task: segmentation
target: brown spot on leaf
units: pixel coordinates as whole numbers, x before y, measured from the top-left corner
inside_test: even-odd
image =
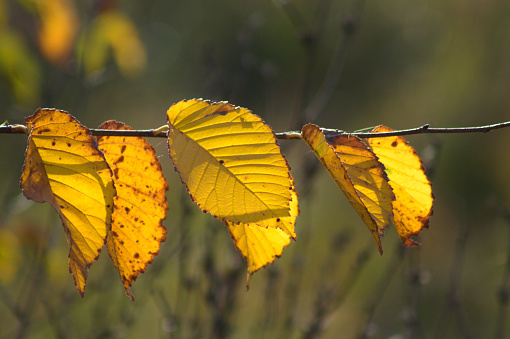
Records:
[[[125,212],[128,213],[130,212],[130,209],[127,207],[125,207]]]
[[[124,161],[124,156],[120,156],[120,157],[112,163],[115,165],[117,165],[119,163]]]
[[[391,145],[392,147],[396,147],[398,143],[397,143],[396,139],[395,141],[393,141]]]
[[[126,149],[126,145],[123,145],[121,148],[121,153],[125,153],[124,152]]]
[[[134,258],[138,259],[140,257],[139,253],[135,253],[134,256]]]
[[[114,237],[118,237],[118,234],[114,231],[112,231],[112,233]]]

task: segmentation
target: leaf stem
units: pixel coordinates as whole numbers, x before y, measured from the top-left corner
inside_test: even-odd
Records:
[[[419,127],[389,132],[371,133],[350,133],[345,131],[333,129],[321,129],[326,133],[333,136],[347,135],[351,135],[363,138],[385,137],[394,136],[410,135],[434,133],[440,134],[459,133],[478,133],[476,132],[486,133],[498,129],[510,127],[510,121],[482,126],[468,127],[434,128],[427,124]],[[165,138],[169,135],[167,134],[168,126],[162,126],[156,129],[140,130],[114,130],[90,129],[91,134],[95,136],[115,136],[138,137],[160,137]],[[6,125],[0,127],[0,134],[28,134],[27,126],[21,125]],[[275,133],[276,138],[281,140],[300,139],[302,138],[300,131],[290,131],[288,132]]]

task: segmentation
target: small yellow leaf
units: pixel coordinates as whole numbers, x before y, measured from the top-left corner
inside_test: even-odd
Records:
[[[265,228],[255,225],[241,223],[236,224],[226,221],[228,227],[235,244],[246,260],[248,264],[248,271],[250,275],[272,262],[281,255],[283,248],[289,245],[291,237],[280,228],[270,227]],[[290,203],[291,211],[291,216],[282,218],[282,222],[288,225],[286,227],[294,232],[295,220],[299,213],[298,202],[298,198],[296,193],[292,191],[292,199]]]
[[[381,254],[382,250],[380,239],[389,223],[392,212],[392,201],[395,199],[382,165],[375,156],[360,139],[354,136],[338,136],[333,134],[325,135],[319,127],[308,123],[302,130],[302,135],[304,140],[314,152],[370,230]]]
[[[289,205],[294,189],[289,167],[281,152],[273,131],[257,116],[246,109],[233,106],[225,102],[213,103],[201,100],[180,101],[167,111],[169,127],[168,141],[170,154],[176,170],[185,184],[192,198],[204,212],[209,212],[221,221],[228,221],[235,224],[241,223],[265,227],[280,228],[291,237],[296,236],[280,219],[291,216]]]
[[[420,158],[417,156],[416,152],[407,142],[403,137],[397,136],[392,137],[368,138],[367,141],[375,154],[379,157],[380,161],[384,164],[391,185],[395,194],[396,199],[393,203],[393,222],[403,242],[407,246],[417,246],[418,244],[409,237],[414,235],[418,235],[424,227],[428,227],[429,219],[432,213],[433,197],[431,184],[427,177]],[[378,126],[372,132],[390,132],[394,130],[384,126]]]
[[[106,238],[107,232],[110,226],[115,192],[111,171],[102,153],[97,149],[96,144],[88,129],[82,126],[67,112],[49,109],[39,109],[34,115],[25,119],[26,124],[30,133],[20,185],[26,197],[37,202],[49,202],[59,214],[70,246],[69,266],[79,292],[83,298],[88,268],[98,256]]]
[[[78,18],[72,1],[68,0],[40,0],[35,2],[40,16],[40,25],[38,32],[39,46],[44,57],[57,66],[68,57],[73,46],[75,37],[79,26]]]
[[[82,40],[82,44],[79,48],[78,55],[83,55],[83,63],[85,71],[88,74],[99,71],[105,66],[108,57],[111,52],[116,63],[121,73],[125,76],[136,76],[145,68],[146,62],[146,52],[145,47],[139,36],[137,28],[131,20],[121,12],[117,10],[107,10],[100,13],[91,23],[87,33]]]
[[[144,272],[147,266],[159,252],[160,245],[166,238],[166,229],[162,226],[162,222],[166,217],[168,206],[165,193],[168,189],[168,185],[162,173],[160,164],[153,148],[143,137],[125,137],[103,136],[98,138],[98,147],[103,153],[114,174],[114,183],[117,190],[117,194],[114,199],[114,209],[112,217],[112,226],[107,238],[107,246],[108,252],[118,270],[125,287],[127,295],[133,300],[133,296],[130,291],[130,287],[139,274]],[[101,125],[99,129],[126,130],[132,130],[127,125],[113,121],[107,121]]]

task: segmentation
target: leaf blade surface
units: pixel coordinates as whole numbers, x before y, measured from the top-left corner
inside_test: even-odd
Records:
[[[335,135],[325,135],[319,126],[308,124],[303,127],[302,132],[303,139],[319,159],[332,177],[371,232],[381,254],[382,250],[380,238],[384,233],[384,229],[389,225],[389,221],[392,214],[392,201],[394,197],[383,168],[376,157],[359,138],[353,136]]]
[[[285,224],[286,229],[291,230],[294,236],[289,235],[280,228],[270,227],[265,228],[255,225],[241,223],[235,224],[228,221],[225,222],[229,229],[232,238],[237,248],[241,253],[247,262],[248,268],[248,277],[260,269],[266,267],[269,263],[273,263],[276,258],[281,256],[283,249],[289,245],[291,239],[295,239],[294,229],[296,218],[299,214],[298,199],[297,194],[293,191],[290,205],[291,207],[291,216],[282,218],[281,222]]]
[[[417,236],[423,228],[428,227],[429,219],[433,211],[433,202],[434,198],[431,184],[427,177],[421,160],[416,153],[413,147],[411,147],[403,137],[397,136],[377,138],[368,138],[367,141],[372,149],[377,155],[382,163],[385,165],[390,184],[395,192],[396,199],[393,203],[393,222],[401,239],[405,246],[419,246],[410,236]],[[378,126],[371,132],[391,132],[393,130],[385,126]]]
[[[63,111],[48,109],[40,109],[25,121],[30,133],[20,185],[25,196],[37,202],[49,202],[58,213],[63,225],[70,248],[69,259],[69,268],[79,292],[83,298],[89,267],[98,257],[106,238],[107,231],[110,226],[115,190],[110,169],[88,129],[79,124],[74,117]]]
[[[147,266],[159,252],[161,243],[166,240],[166,230],[161,222],[165,219],[168,208],[166,197],[168,185],[163,175],[161,166],[153,148],[143,137],[127,137],[103,136],[98,138],[98,147],[103,153],[114,174],[113,178],[117,191],[114,201],[114,209],[112,217],[112,225],[107,236],[107,250],[123,282],[127,295],[134,300],[130,287],[139,274],[145,272]],[[132,130],[128,125],[114,121],[107,121],[101,125],[99,129],[124,130]]]
[[[176,170],[185,184],[192,198],[204,212],[209,212],[221,221],[228,221],[235,224],[240,223],[269,227],[278,227],[291,236],[295,236],[283,223],[274,221],[290,216],[291,193],[294,189],[288,165],[282,154],[272,130],[260,118],[244,108],[236,107],[224,102],[212,103],[201,100],[186,100],[173,105],[167,112],[169,127],[168,140],[169,154],[173,161]]]

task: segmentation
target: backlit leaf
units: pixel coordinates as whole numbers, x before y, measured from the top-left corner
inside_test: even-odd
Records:
[[[392,201],[394,197],[383,167],[373,152],[357,137],[331,134],[325,135],[319,127],[308,123],[302,130],[302,134],[305,141],[314,152],[370,230],[377,244],[380,253],[382,253],[380,238],[388,225],[392,212]]]
[[[295,233],[282,222],[282,218],[291,217],[290,203],[294,189],[288,165],[280,150],[273,132],[260,118],[246,109],[233,106],[225,102],[213,103],[201,100],[180,101],[171,107],[167,113],[169,128],[168,138],[170,155],[175,167],[191,196],[204,212],[209,212],[221,221],[228,221],[235,224],[241,223],[266,227],[278,227],[293,238]]]
[[[69,267],[79,292],[83,297],[87,276],[88,268],[98,256],[106,238],[107,232],[110,226],[115,192],[111,171],[102,153],[97,149],[95,141],[88,130],[80,124],[67,112],[49,109],[39,109],[34,115],[25,119],[27,127],[31,132],[29,138],[20,185],[26,197],[37,202],[49,202],[58,213],[62,222],[70,248],[69,259]]]
[[[246,260],[248,264],[248,271],[250,275],[273,261],[282,254],[283,248],[289,245],[291,236],[279,228],[270,227],[266,228],[255,225],[241,223],[236,224],[226,221],[228,227],[235,244]],[[286,224],[286,228],[294,232],[295,220],[299,213],[297,194],[293,190],[292,195],[292,199],[290,203],[291,211],[291,216],[281,218],[282,222]]]
[[[127,295],[133,300],[133,296],[130,291],[130,287],[139,274],[144,272],[147,266],[159,252],[160,245],[166,238],[166,230],[162,225],[168,206],[165,193],[168,189],[168,185],[162,173],[160,164],[153,148],[143,137],[128,137],[100,136],[98,140],[98,147],[103,153],[114,174],[113,178],[117,193],[114,199],[114,209],[112,217],[112,226],[107,237],[107,246],[108,252],[118,270],[125,287]],[[99,129],[126,130],[132,129],[121,122],[107,121],[101,125]]]
[[[367,141],[375,154],[384,165],[391,185],[395,194],[396,199],[393,203],[393,222],[402,240],[406,246],[417,246],[418,244],[409,238],[414,235],[418,235],[423,228],[428,226],[429,218],[432,213],[433,198],[431,184],[427,177],[420,158],[417,156],[416,152],[407,142],[403,137],[397,136],[392,137],[372,138],[368,138]],[[379,126],[372,131],[375,132],[390,132],[394,130],[384,126]]]

